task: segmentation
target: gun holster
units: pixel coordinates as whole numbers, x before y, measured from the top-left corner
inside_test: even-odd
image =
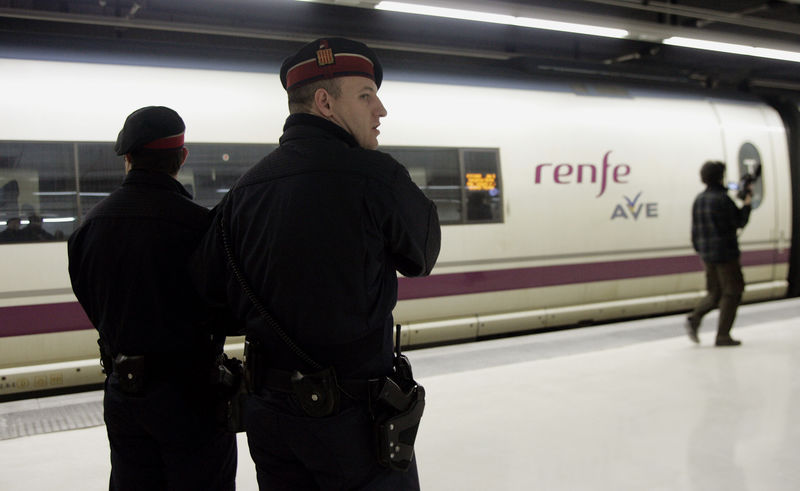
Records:
[[[291,377],[292,393],[297,402],[308,416],[315,417],[327,417],[338,411],[340,400],[340,392],[333,367],[329,367],[318,372],[308,374],[304,374],[298,371],[293,371]]]
[[[425,389],[413,380],[410,364],[404,355],[397,355],[396,360],[395,372],[393,376],[381,378],[375,381],[371,406],[375,423],[375,433],[377,441],[378,460],[381,465],[396,470],[405,471],[410,467],[414,453],[414,444],[425,406]]]
[[[243,363],[236,358],[230,358],[223,352],[217,358],[211,373],[211,384],[216,387],[224,406],[222,417],[229,431],[236,433],[245,431],[244,416],[245,399],[249,393]]]
[[[233,389],[238,381],[237,376],[242,373],[241,367],[234,366],[239,361],[235,358],[230,358],[224,353],[217,356],[213,365],[210,381],[212,385],[219,387],[220,391],[224,393]]]

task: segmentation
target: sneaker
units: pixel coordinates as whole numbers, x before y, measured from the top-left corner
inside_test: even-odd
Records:
[[[727,338],[717,338],[715,342],[716,347],[717,346],[737,346],[741,345],[741,341],[729,337]]]
[[[697,334],[699,326],[694,325],[691,318],[687,318],[685,322],[685,327],[687,334],[691,341],[695,343],[699,343],[699,338]]]

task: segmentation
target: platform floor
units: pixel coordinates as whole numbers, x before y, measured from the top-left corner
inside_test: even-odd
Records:
[[[422,485],[425,490],[664,490],[789,491],[800,487],[800,299],[741,306],[733,335],[744,343],[736,348],[713,348],[715,313],[705,318],[699,347],[688,340],[682,328],[683,315],[664,317],[409,352],[418,379],[427,388],[427,405],[416,449]],[[79,405],[96,406],[102,396],[101,392],[0,404],[0,426],[7,436],[0,443],[0,489],[5,491],[70,490],[106,490],[109,470],[107,441],[103,425],[55,432],[40,424],[40,432],[27,430],[30,436],[14,436],[14,425],[30,424],[31,414],[47,419],[45,409]],[[255,473],[244,435],[239,435],[240,461],[237,484],[239,490],[256,490]],[[83,417],[85,425],[97,424],[92,417]]]

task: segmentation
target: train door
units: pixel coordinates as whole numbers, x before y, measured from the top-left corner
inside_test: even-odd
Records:
[[[711,101],[719,122],[724,148],[724,157],[727,165],[726,180],[733,198],[742,178],[747,174],[755,175],[760,167],[760,174],[753,184],[754,195],[750,220],[747,226],[740,231],[739,242],[742,253],[741,259],[748,288],[744,298],[751,300],[773,296],[776,288],[786,288],[787,263],[788,255],[786,248],[789,220],[788,156],[785,132],[779,117],[773,110],[761,104],[748,102]],[[742,201],[734,199],[740,207]]]

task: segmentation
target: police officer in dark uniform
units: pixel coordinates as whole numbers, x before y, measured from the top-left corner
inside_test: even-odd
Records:
[[[246,323],[248,375],[252,377],[253,391],[245,417],[251,456],[256,464],[259,487],[265,490],[345,489],[398,490],[420,488],[414,459],[405,471],[379,465],[366,382],[393,372],[393,309],[397,300],[397,271],[407,276],[429,275],[439,254],[440,230],[435,204],[413,183],[407,170],[389,155],[376,150],[379,121],[387,113],[376,93],[382,81],[382,68],[374,52],[362,43],[336,37],[313,41],[283,63],[280,79],[288,92],[290,112],[278,148],[244,174],[219,205],[215,222],[197,254],[205,274],[199,280],[206,295],[227,301]],[[225,251],[226,243],[242,279],[231,273]],[[255,304],[261,304],[289,342],[266,319]],[[319,412],[310,404],[333,398],[333,403]],[[304,393],[307,383],[323,390]],[[245,293],[243,283],[252,289]]]
[[[235,434],[228,432],[219,415],[221,400],[209,379],[224,338],[216,333],[218,312],[212,312],[198,295],[188,274],[188,258],[209,226],[209,211],[195,202],[176,178],[189,152],[184,146],[184,122],[174,110],[164,107],[146,107],[129,114],[115,144],[116,154],[125,156],[126,175],[121,187],[93,208],[69,240],[69,272],[75,294],[100,336],[101,352],[106,372],[104,414],[111,451],[111,490],[233,490],[235,486],[237,452]]]

